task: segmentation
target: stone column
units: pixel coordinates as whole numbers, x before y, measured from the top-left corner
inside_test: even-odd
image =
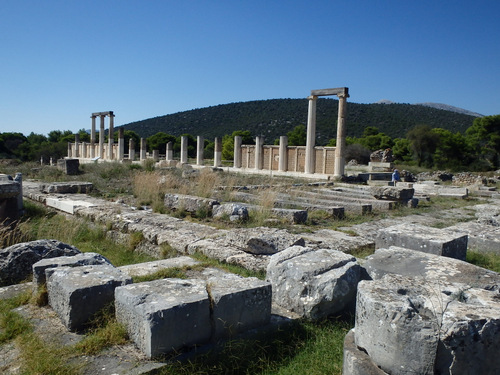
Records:
[[[317,96],[308,96],[309,103],[308,114],[307,133],[306,144],[305,167],[305,173],[314,173],[314,165],[315,161],[314,152],[316,132],[316,110]]]
[[[143,138],[141,138],[140,141],[140,161],[143,161],[147,159],[147,156],[146,151],[147,151],[146,146],[146,140]]]
[[[257,136],[256,138],[255,153],[255,168],[256,170],[260,170],[262,169],[263,161],[263,142],[264,140],[262,136]]]
[[[181,144],[180,163],[183,164],[184,164],[188,163],[188,137],[186,136],[182,136],[181,139]]]
[[[135,159],[135,143],[133,138],[130,138],[129,141],[129,159],[130,161],[134,161]]]
[[[241,148],[242,142],[242,137],[240,136],[235,136],[234,139],[234,158],[233,167],[236,168],[241,168],[242,162],[242,152]]]
[[[203,165],[204,153],[204,137],[202,136],[197,136],[197,159],[196,164],[200,166]]]
[[[114,115],[111,111],[109,114],[109,122],[108,141],[108,158],[109,160],[113,160],[113,156],[114,132]]]
[[[72,145],[69,141],[68,144],[68,158],[72,158]],[[41,159],[42,161],[42,165],[43,163],[43,157]]]
[[[118,142],[118,149],[117,160],[119,161],[123,161],[124,157],[124,131],[123,127],[120,127],[119,129]]]
[[[23,197],[23,190],[22,185],[23,187],[23,182],[22,173],[16,173],[15,178],[14,176],[14,181],[19,183],[20,188],[19,193],[17,197],[17,201],[18,215],[22,216],[24,212]]]
[[[80,156],[79,150],[80,144],[79,135],[77,132],[75,135],[75,154],[74,152],[75,158],[79,158]]]
[[[96,125],[96,116],[91,116],[92,122],[91,128],[90,145],[90,158],[95,158],[95,149]]]
[[[99,142],[99,154],[98,156],[102,159],[104,159],[104,137],[105,121],[105,117],[104,115],[100,115],[100,123]]]
[[[338,116],[337,127],[337,136],[335,153],[334,174],[334,178],[339,178],[345,174],[345,147],[346,139],[345,128],[346,106],[346,98],[349,96],[346,94],[339,94]]]
[[[171,141],[166,144],[166,160],[168,161],[172,161],[173,159],[173,144]]]
[[[286,136],[280,136],[279,151],[279,171],[287,171],[288,161],[288,154],[287,150],[288,144],[288,137]]]
[[[155,162],[158,162],[159,160],[159,150],[153,150],[153,152],[152,157]]]
[[[82,142],[82,158],[87,158],[88,154],[87,152],[87,148],[88,144],[86,142]]]
[[[214,167],[216,167],[217,168],[222,166],[222,161],[221,163],[222,157],[222,140],[220,137],[216,137],[215,139],[214,154]]]

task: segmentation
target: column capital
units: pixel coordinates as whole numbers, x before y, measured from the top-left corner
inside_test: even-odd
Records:
[[[318,96],[314,95],[311,95],[306,98],[309,100],[317,100]]]
[[[350,97],[351,96],[347,93],[339,93],[341,94],[337,94],[337,96],[339,99],[343,98],[345,99]]]

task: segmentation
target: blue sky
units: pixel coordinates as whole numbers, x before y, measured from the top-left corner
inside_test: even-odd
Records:
[[[500,0],[454,0],[290,1],[256,0],[208,1],[50,0],[0,0],[0,132],[47,133],[52,130],[77,130],[90,128],[92,112],[115,111],[115,125],[197,108],[234,102],[280,98],[306,98],[312,89],[349,86],[351,103],[371,103],[383,99],[404,103],[435,102],[448,104],[488,115],[500,114]]]

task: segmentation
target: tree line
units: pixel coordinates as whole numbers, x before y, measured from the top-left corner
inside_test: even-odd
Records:
[[[391,148],[397,163],[401,163],[439,169],[481,171],[496,170],[500,168],[500,115],[475,118],[471,126],[463,132],[450,130],[425,124],[417,125],[408,130],[405,137],[391,137],[374,126],[366,126],[360,136],[347,136],[346,141],[346,161],[354,159],[359,163],[365,164],[369,161],[370,153],[377,150]],[[38,161],[42,159],[47,163],[50,157],[55,160],[67,156],[68,142],[74,142],[76,136],[70,131],[60,131],[56,130],[44,135],[32,133],[27,136],[16,132],[0,133],[0,158],[14,158],[24,161]],[[181,146],[181,136],[188,137],[188,157],[196,158],[196,137],[188,133],[177,136],[163,132],[159,132],[146,138],[147,151],[159,150],[164,154],[167,142],[172,142],[174,155],[179,155]],[[237,130],[222,136],[222,157],[226,160],[233,160],[234,136],[242,136],[243,144],[254,144],[254,135],[248,130]],[[289,145],[297,146],[306,145],[306,126],[300,123],[287,133]],[[134,130],[124,130],[125,153],[128,154],[129,140],[133,138],[137,151],[141,138]],[[215,146],[214,140],[204,139],[205,158],[212,158]],[[90,142],[90,135],[82,128],[78,133],[80,142]],[[326,146],[335,146],[336,139],[331,137]],[[114,140],[116,144],[118,133],[114,132]],[[276,139],[273,143],[278,144],[280,139]],[[109,141],[105,135],[105,142]]]

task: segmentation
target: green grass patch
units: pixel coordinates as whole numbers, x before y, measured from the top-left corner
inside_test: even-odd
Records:
[[[343,343],[345,335],[351,327],[353,323],[340,320],[325,320],[320,322],[299,321],[291,324],[269,333],[261,333],[251,339],[241,339],[228,341],[220,348],[194,358],[187,362],[173,364],[159,373],[166,375],[197,374],[279,374],[284,375],[309,374],[313,375],[326,374],[341,374],[342,369]]]
[[[191,256],[196,260],[201,262],[203,267],[207,268],[208,267],[218,268],[244,277],[255,277],[264,280],[266,275],[265,271],[252,271],[240,266],[226,263],[208,257],[200,253],[196,253]]]
[[[473,251],[469,250],[466,257],[466,261],[477,266],[491,270],[500,273],[500,255],[490,252],[486,253]]]
[[[161,279],[168,278],[175,278],[186,279],[187,277],[186,272],[189,267],[173,267],[171,268],[162,269],[152,274],[143,276],[137,276],[133,277],[134,283],[145,282]]]

